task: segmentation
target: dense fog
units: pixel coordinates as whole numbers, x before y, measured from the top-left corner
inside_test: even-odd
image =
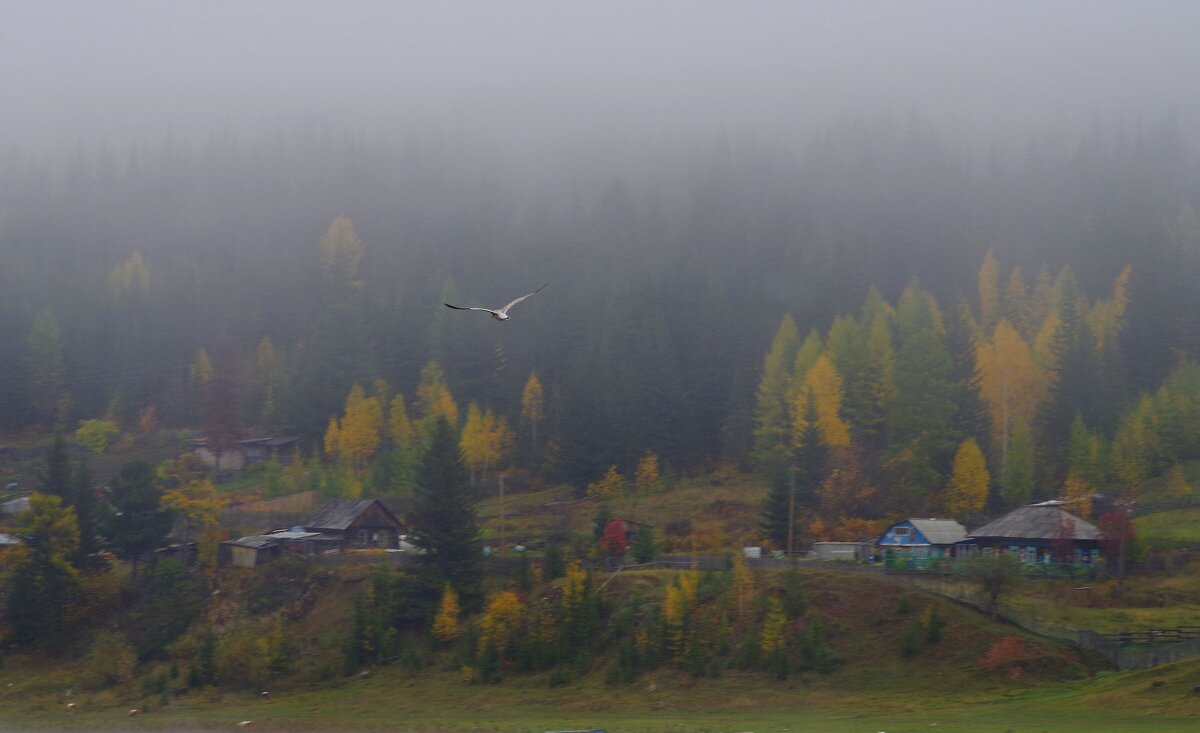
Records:
[[[1200,177],[1197,143],[1200,6],[1193,3],[574,3],[6,2],[0,36],[0,321],[0,389],[7,428],[25,428],[40,419],[28,393],[30,331],[40,313],[51,311],[60,327],[71,418],[80,420],[114,408],[128,417],[152,403],[170,425],[195,423],[187,368],[202,347],[238,373],[266,337],[287,357],[288,381],[275,427],[316,440],[352,385],[381,378],[409,395],[428,360],[440,362],[457,397],[516,415],[522,384],[533,369],[563,395],[559,417],[620,438],[596,449],[595,467],[654,448],[679,467],[702,466],[743,453],[756,380],[772,333],[789,312],[804,333],[860,307],[872,286],[892,301],[914,278],[946,304],[976,299],[976,275],[986,252],[1029,276],[1071,268],[1089,297],[1107,294],[1124,265],[1132,265],[1127,398],[1154,387],[1182,354],[1197,355]],[[320,240],[338,215],[347,216],[364,245],[354,287],[335,293],[322,280]],[[550,285],[503,324],[442,308],[441,302],[496,306],[545,283]],[[146,287],[118,287],[113,273],[137,252],[149,267]]]

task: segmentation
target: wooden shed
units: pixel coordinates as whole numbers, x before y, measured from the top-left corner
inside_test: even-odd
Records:
[[[303,524],[303,530],[340,538],[344,548],[396,548],[402,525],[393,513],[378,499],[361,500],[330,500],[318,508]]]
[[[283,540],[266,535],[256,535],[222,542],[219,549],[219,564],[245,568],[253,568],[276,559],[283,553]]]

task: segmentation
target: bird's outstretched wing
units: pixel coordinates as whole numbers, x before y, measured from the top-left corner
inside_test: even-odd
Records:
[[[505,314],[510,308],[540,291],[546,287],[547,283],[532,292],[517,298],[512,301],[498,311]]]
[[[445,306],[452,309],[463,310],[481,311],[490,313],[494,312],[490,309],[479,307],[463,307],[452,305],[448,303],[444,303]]]

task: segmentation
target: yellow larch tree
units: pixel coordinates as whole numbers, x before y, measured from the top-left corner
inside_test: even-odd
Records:
[[[198,351],[193,363],[189,368],[189,376],[194,383],[202,384],[206,384],[214,378],[215,370],[206,350],[202,348]]]
[[[388,422],[388,427],[391,440],[396,447],[412,447],[416,441],[416,432],[408,415],[403,394],[396,394],[391,401],[389,409]]]
[[[149,291],[150,269],[140,252],[134,251],[128,260],[113,269],[108,278],[108,286],[111,293],[116,297],[144,296]]]
[[[447,642],[457,637],[461,632],[459,618],[461,612],[458,595],[448,582],[443,592],[438,611],[434,619],[432,631],[435,637],[442,642]]]
[[[796,412],[795,408],[797,401],[804,400],[804,386],[807,375],[824,351],[824,344],[816,329],[812,329],[799,346],[796,352],[786,393],[787,406],[788,410],[786,416],[790,422],[794,422]],[[785,433],[784,438],[784,446],[789,442]],[[794,429],[788,432],[794,433]]]
[[[1091,331],[1095,336],[1097,350],[1102,351],[1115,345],[1116,339],[1124,324],[1124,318],[1128,303],[1128,285],[1132,272],[1131,266],[1125,266],[1114,282],[1113,293],[1110,298],[1098,301],[1086,314],[1086,319]]]
[[[538,427],[544,416],[544,391],[542,385],[535,372],[531,372],[522,391],[522,405],[521,420],[530,426],[530,444],[531,456],[536,456],[538,443]]]
[[[779,598],[773,596],[768,599],[768,610],[763,625],[762,634],[760,638],[760,649],[764,656],[769,657],[784,650],[786,643],[785,631],[787,622],[787,618],[783,611],[782,603]]]
[[[993,443],[999,449],[1001,484],[1007,474],[1009,447],[1013,426],[1020,420],[1032,425],[1038,407],[1046,393],[1047,386],[1045,372],[1037,366],[1027,344],[1006,320],[1001,320],[996,326],[990,341],[981,341],[976,347],[976,370],[979,380],[980,396],[988,408],[992,423]]]
[[[470,483],[475,486],[478,471],[481,470],[484,460],[483,455],[486,451],[484,429],[483,414],[478,405],[473,402],[468,405],[466,418],[462,428],[459,446],[463,456],[463,460],[470,472]]]
[[[687,621],[691,612],[697,587],[697,575],[695,571],[685,571],[678,574],[666,589],[663,605],[663,615],[672,649],[677,660],[682,659],[687,653]]]
[[[339,441],[338,454],[348,461],[356,474],[360,473],[367,462],[378,449],[383,420],[381,407],[376,397],[366,397],[361,385],[354,385],[348,395],[338,437]]]
[[[219,545],[221,540],[220,521],[221,512],[229,503],[229,499],[218,494],[210,479],[189,480],[186,485],[166,492],[162,495],[160,502],[163,507],[180,512],[185,518],[185,544],[190,540],[191,528],[195,525],[199,530],[197,560],[201,567],[210,573],[216,570]]]
[[[484,481],[490,469],[500,464],[512,443],[512,434],[505,419],[497,417],[491,409],[482,412],[473,402],[469,407],[460,442],[464,460],[471,472],[473,483],[477,471]]]
[[[322,271],[330,281],[339,287],[356,285],[354,280],[364,249],[363,244],[356,233],[350,219],[344,216],[337,216],[320,242],[322,258]]]
[[[659,469],[659,462],[657,454],[648,450],[639,461],[635,471],[634,485],[639,494],[648,494],[656,492],[661,486],[661,481]]]
[[[483,650],[490,641],[499,652],[507,646],[520,619],[521,603],[516,593],[510,590],[494,593],[486,603],[480,623],[479,652]]]
[[[990,479],[983,453],[975,439],[970,437],[960,445],[955,455],[952,472],[945,490],[943,504],[946,511],[950,516],[968,518],[980,512],[987,502]]]
[[[603,498],[609,498],[617,496],[621,493],[624,487],[625,481],[624,477],[619,473],[615,465],[611,465],[601,479],[588,485],[586,494],[599,496]]]
[[[324,435],[323,444],[325,454],[331,460],[336,460],[340,453],[341,442],[340,435],[341,430],[339,421],[336,416],[331,416]]]
[[[818,416],[818,423],[824,443],[830,447],[844,447],[850,444],[849,428],[840,415],[841,404],[843,395],[842,380],[828,355],[822,354],[816,361],[805,376],[800,394],[806,398],[809,392],[813,394]],[[792,404],[792,413],[796,418],[793,428],[793,434],[797,436],[803,432],[804,424],[805,401]]]

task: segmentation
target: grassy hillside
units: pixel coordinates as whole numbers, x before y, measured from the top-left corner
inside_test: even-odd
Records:
[[[333,635],[349,626],[353,594],[368,584],[365,569],[352,567],[321,574],[315,581],[290,587],[285,575],[266,578],[262,570],[233,572],[222,578],[222,591],[229,595],[209,615],[230,630],[250,608],[271,608],[288,616],[288,633],[305,641],[285,676],[270,682],[271,700],[264,704],[256,687],[205,687],[180,693],[182,673],[169,684],[169,693],[155,692],[153,681],[168,672],[166,663],[144,666],[134,681],[100,690],[82,684],[83,669],[77,654],[51,659],[32,654],[8,655],[0,669],[0,729],[231,730],[241,720],[252,720],[255,730],[462,730],[531,731],[595,726],[615,730],[917,731],[937,726],[952,731],[1054,730],[1059,731],[1181,731],[1200,720],[1200,697],[1190,694],[1200,662],[1137,673],[1114,674],[1098,661],[1057,644],[1038,639],[937,597],[901,589],[873,578],[828,571],[804,571],[802,578],[810,616],[820,616],[839,664],[829,673],[804,672],[781,681],[763,672],[726,669],[718,678],[694,678],[670,667],[648,672],[627,683],[606,683],[611,656],[604,653],[567,685],[553,685],[551,673],[508,674],[499,685],[465,683],[451,651],[441,653],[420,670],[399,664],[372,668],[354,676],[327,675]],[[619,574],[604,590],[614,604],[636,593],[654,600],[672,580],[675,571],[638,571]],[[901,654],[900,637],[906,624],[932,612],[946,621],[940,638],[909,657]],[[759,584],[777,581],[769,571],[758,575]],[[131,707],[143,712],[130,719]]]

